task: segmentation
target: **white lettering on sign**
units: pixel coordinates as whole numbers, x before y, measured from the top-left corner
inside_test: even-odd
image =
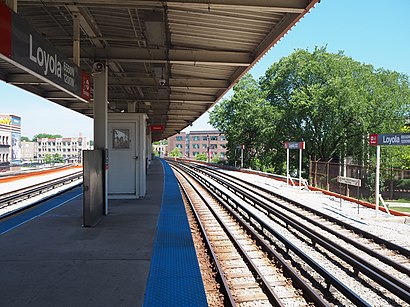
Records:
[[[401,136],[401,143],[404,144],[410,144],[410,135],[408,134],[404,134],[402,135]]]
[[[398,136],[386,137],[388,136],[383,136],[382,141],[383,144],[388,144],[390,145],[395,144],[399,144],[400,142],[400,137]]]
[[[37,47],[37,50],[35,51],[35,55],[34,57],[33,48],[32,36],[30,33],[29,39],[30,37],[29,46],[29,56],[30,60],[37,64],[38,66],[43,67],[44,67],[44,74],[46,77],[48,73],[54,74],[60,78],[62,78],[62,67],[61,62],[58,61],[57,54],[52,55],[48,53],[40,47]]]

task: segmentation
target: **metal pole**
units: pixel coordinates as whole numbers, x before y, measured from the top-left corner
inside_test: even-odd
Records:
[[[286,167],[287,181],[287,185],[289,185],[289,148],[287,148],[287,158]]]
[[[375,181],[376,179],[375,188],[376,206],[376,217],[378,216],[379,204],[379,190],[380,172],[380,145],[377,145],[376,150],[376,176]]]
[[[242,145],[241,148],[241,168],[243,168],[243,155],[244,145]]]
[[[207,136],[207,160],[209,164],[210,162],[210,138],[208,134]]]
[[[302,187],[302,148],[300,148],[299,161],[299,186],[301,190]]]

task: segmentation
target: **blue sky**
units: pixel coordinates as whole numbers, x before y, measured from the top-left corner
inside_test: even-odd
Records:
[[[300,48],[312,51],[317,46],[327,46],[328,52],[337,52],[342,49],[345,54],[358,61],[370,64],[377,68],[381,67],[410,75],[410,41],[409,37],[410,27],[410,20],[407,15],[410,10],[410,0],[323,0],[312,10],[283,38],[260,61],[251,71],[255,78],[262,76],[267,68],[274,62]],[[92,137],[92,119],[4,83],[0,81],[0,114],[14,114],[22,117],[22,135],[30,137],[38,133],[54,133],[66,136],[77,136],[81,131],[85,136]],[[186,130],[200,130],[213,128],[207,122],[209,117],[205,114]]]

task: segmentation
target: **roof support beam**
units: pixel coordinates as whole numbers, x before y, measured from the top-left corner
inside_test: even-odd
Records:
[[[169,60],[164,60],[167,58],[165,49],[151,49],[137,48],[127,49],[115,47],[110,47],[108,48],[92,48],[82,49],[82,59],[94,61],[96,59],[100,60],[124,62],[125,63],[151,63],[164,64],[162,63],[179,64],[196,65],[200,64],[205,65],[215,65],[238,66],[248,67],[252,60],[252,56],[248,53],[244,52],[215,51],[197,50],[181,50],[173,49],[169,50]],[[71,54],[71,50],[66,50],[63,48],[59,48],[66,54]]]
[[[278,0],[274,1],[268,0],[255,0],[251,1],[247,0],[232,0],[228,2],[225,0],[172,0],[167,2],[167,6],[170,8],[176,8],[189,6],[194,8],[210,10],[215,9],[230,9],[262,12],[266,11],[273,12],[281,12],[285,13],[289,12],[294,13],[302,13],[309,2],[308,0]],[[160,8],[163,6],[163,1],[152,1],[118,0],[114,1],[110,0],[77,0],[73,1],[55,0],[45,0],[41,1],[35,0],[20,0],[18,4],[23,5],[27,3],[32,4],[45,5],[61,5],[74,4],[80,7],[85,6],[89,7],[96,6],[131,8],[140,8],[156,6]]]

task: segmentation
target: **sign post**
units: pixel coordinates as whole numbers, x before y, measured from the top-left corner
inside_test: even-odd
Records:
[[[242,144],[241,149],[241,168],[243,168],[243,158],[244,144]]]
[[[299,149],[299,186],[301,189],[302,183],[302,174],[301,176],[302,170],[302,150],[305,149],[305,142],[301,141],[303,142],[285,142],[285,144],[284,145],[287,150],[287,167],[286,165],[287,173],[287,184],[289,184],[290,175],[289,174],[289,150],[292,149]]]
[[[410,132],[405,134],[369,134],[369,145],[376,146],[376,172],[375,195],[376,201],[375,199],[376,211],[376,217],[378,216],[379,206],[379,202],[381,198],[382,204],[385,205],[380,194],[380,145],[388,145],[386,146],[394,145],[399,146],[399,145],[403,146],[410,145]],[[388,208],[386,206],[386,210],[389,214]]]

